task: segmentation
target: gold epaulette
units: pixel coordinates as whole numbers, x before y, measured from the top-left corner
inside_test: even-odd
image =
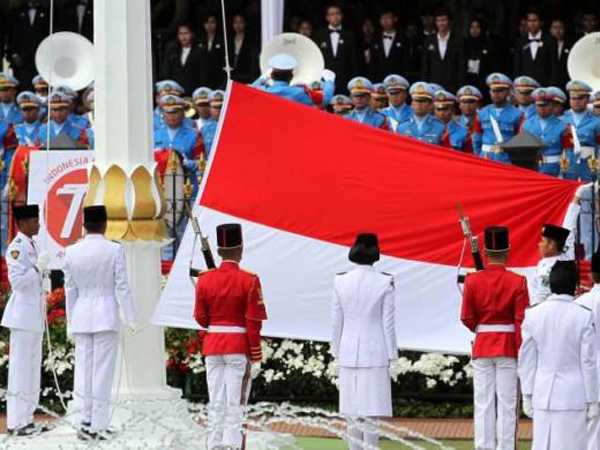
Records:
[[[258,274],[255,273],[245,269],[241,268],[240,267],[240,271],[247,273],[256,277],[258,277]]]

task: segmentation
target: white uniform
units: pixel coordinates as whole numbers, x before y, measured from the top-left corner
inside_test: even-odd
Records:
[[[588,403],[599,402],[598,378],[595,342],[595,335],[591,312],[575,303],[572,296],[552,294],[545,302],[527,310],[522,329],[523,342],[519,354],[518,364],[523,396],[532,396],[533,416],[534,421],[532,450],[581,450],[586,448],[586,411]]]
[[[580,210],[579,205],[571,203],[568,209],[563,222],[563,227],[571,231],[564,246],[563,252],[559,255],[543,258],[541,258],[537,265],[535,277],[533,279],[530,286],[530,301],[532,305],[540,303],[547,299],[551,294],[549,283],[549,277],[552,269],[557,261],[570,260],[574,260],[575,229]]]
[[[135,310],[127,276],[126,262],[123,247],[97,234],[90,234],[79,242],[67,248],[64,265],[67,319],[67,332],[74,334],[75,344],[75,374],[74,379],[75,407],[81,414],[81,422],[91,423],[90,431],[95,432],[108,428],[110,420],[109,405],[117,352],[119,323],[119,302],[129,325],[135,322]]]
[[[590,292],[584,294],[580,297],[576,299],[576,302],[592,311],[592,315],[596,330],[595,336],[596,340],[597,366],[597,370],[600,377],[600,333],[598,328],[600,325],[600,284],[595,284]],[[587,423],[588,429],[587,438],[588,450],[600,450],[600,417],[597,417]]]
[[[395,329],[395,301],[393,276],[377,272],[372,266],[359,265],[352,271],[335,277],[332,307],[333,332],[332,341],[332,352],[340,364],[339,383],[339,412],[353,419],[363,417],[392,417],[391,382],[388,371],[390,361],[396,359],[398,350]],[[348,431],[356,438],[377,446],[378,436],[377,430],[363,431],[351,424]],[[363,448],[352,443],[350,448]]]
[[[1,325],[10,329],[10,343],[7,403],[7,429],[21,428],[33,422],[33,416],[39,401],[42,349],[42,337],[45,325],[45,301],[42,288],[42,275],[36,270],[37,253],[34,240],[19,232],[7,249],[6,258],[8,269],[8,276],[12,289],[12,293],[4,312]]]

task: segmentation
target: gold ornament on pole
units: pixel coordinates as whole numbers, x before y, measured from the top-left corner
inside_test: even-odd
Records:
[[[147,241],[163,241],[167,239],[167,231],[165,219],[166,209],[166,200],[156,167],[153,174],[143,165],[137,166],[128,177],[124,170],[117,165],[111,165],[104,173],[94,164],[89,171],[89,187],[84,202],[84,206],[103,204],[107,207],[108,223],[106,237],[113,240],[134,241],[138,240]]]

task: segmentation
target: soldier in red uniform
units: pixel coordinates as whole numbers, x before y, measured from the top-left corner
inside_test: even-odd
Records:
[[[466,278],[464,287],[461,320],[466,327],[476,334],[472,350],[472,358],[474,393],[474,427],[475,449],[514,450],[516,429],[518,389],[517,370],[517,356],[521,341],[521,326],[529,301],[526,278],[507,270],[505,266],[509,256],[509,238],[508,229],[504,227],[488,227],[485,231],[485,248],[488,259],[488,266],[486,270],[470,274]]]
[[[202,352],[205,358],[209,396],[209,424],[210,430],[208,449],[221,448],[245,449],[245,437],[242,432],[243,408],[247,401],[252,381],[259,374],[262,355],[260,334],[262,323],[267,317],[258,276],[239,268],[243,248],[242,233],[240,224],[225,224],[217,227],[218,253],[223,260],[219,268],[202,272],[199,276],[197,285],[194,316],[198,324],[206,330],[203,339]]]

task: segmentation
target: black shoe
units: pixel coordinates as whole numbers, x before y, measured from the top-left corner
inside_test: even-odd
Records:
[[[33,423],[31,423],[23,427],[15,429],[8,429],[6,433],[10,436],[30,436],[38,433],[38,431]]]
[[[41,434],[52,430],[56,427],[52,424],[47,422],[41,422],[36,424],[35,423],[36,433]]]

